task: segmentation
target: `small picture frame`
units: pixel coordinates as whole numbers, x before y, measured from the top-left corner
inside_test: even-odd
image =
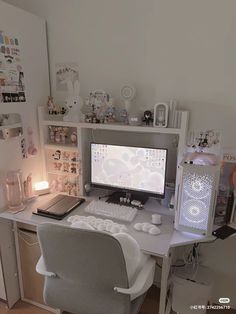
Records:
[[[156,127],[167,127],[168,125],[168,114],[169,108],[168,104],[164,103],[156,103],[154,107],[154,113],[153,126]]]

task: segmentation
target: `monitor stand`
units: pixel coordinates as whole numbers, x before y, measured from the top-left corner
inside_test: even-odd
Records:
[[[117,204],[134,207],[141,208],[142,208],[145,203],[147,202],[148,198],[148,196],[143,193],[128,192],[116,191],[110,195],[106,201],[106,202],[111,203]],[[139,203],[140,205],[135,205],[135,202],[132,202],[137,200],[137,204]],[[127,199],[129,199],[129,202],[127,202]],[[123,199],[124,201],[122,202],[121,200]]]

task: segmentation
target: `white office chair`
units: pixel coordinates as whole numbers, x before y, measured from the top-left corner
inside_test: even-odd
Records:
[[[37,272],[45,276],[44,291],[44,297],[45,303],[52,307],[75,314],[137,314],[145,297],[145,293],[153,282],[155,267],[155,260],[150,258],[138,273],[136,279],[131,287],[129,287],[125,261],[122,249],[118,240],[111,235],[95,231],[88,230],[76,229],[66,226],[48,223],[38,226],[38,234],[42,255],[36,267]],[[141,296],[131,302],[131,295],[139,294],[143,292]]]

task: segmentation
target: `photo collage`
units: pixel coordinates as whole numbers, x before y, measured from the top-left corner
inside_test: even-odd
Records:
[[[22,64],[22,60],[20,55],[19,42],[18,38],[8,36],[2,31],[0,29],[0,101],[5,103],[16,102],[26,102],[25,91],[24,74]]]

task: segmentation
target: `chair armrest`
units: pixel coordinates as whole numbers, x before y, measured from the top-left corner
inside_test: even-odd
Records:
[[[134,299],[136,295],[140,295],[147,291],[151,286],[153,283],[155,270],[155,266],[156,262],[153,258],[150,258],[145,264],[141,270],[138,274],[135,281],[131,287],[127,289],[123,288],[115,287],[113,289],[119,293],[133,295],[132,299]]]
[[[46,269],[45,263],[43,257],[44,256],[41,256],[37,263],[36,268],[37,273],[38,273],[44,276],[49,277],[56,277],[56,274],[52,272],[48,272]]]

